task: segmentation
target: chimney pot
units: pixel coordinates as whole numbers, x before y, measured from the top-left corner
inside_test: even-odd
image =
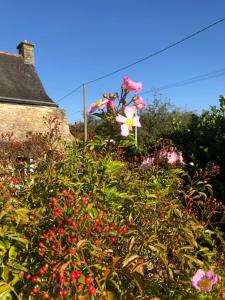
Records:
[[[26,40],[22,40],[17,47],[18,50],[20,55],[22,55],[25,63],[34,65],[34,49],[35,45],[31,43]]]

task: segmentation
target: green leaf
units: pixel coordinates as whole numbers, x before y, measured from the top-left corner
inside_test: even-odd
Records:
[[[2,299],[1,296],[2,298],[2,294],[9,290],[10,290],[10,285],[2,281],[0,283],[0,299]]]
[[[0,295],[1,298],[0,299],[3,300],[12,300],[13,299],[11,293],[7,291],[5,292],[4,293]]]
[[[3,270],[1,276],[4,280],[6,282],[8,282],[9,274],[9,267],[7,266],[3,266]]]
[[[22,265],[18,263],[14,262],[13,263],[9,262],[8,265],[17,270],[18,270],[22,271],[27,272],[27,268]]]
[[[20,279],[19,275],[17,274],[16,274],[11,282],[11,286],[14,286]]]
[[[116,300],[117,299],[116,295],[112,292],[111,291],[107,291],[107,300]]]
[[[135,241],[135,237],[134,236],[132,237],[131,238],[128,244],[128,248],[129,252],[131,252]]]
[[[90,215],[92,219],[96,219],[98,214],[98,212],[97,208],[93,207],[95,208],[92,208],[89,212]]]
[[[11,246],[9,250],[9,259],[11,260],[15,260],[17,255],[17,252],[15,246]]]
[[[123,267],[123,268],[130,264],[132,262],[138,259],[139,257],[139,255],[135,255],[137,254],[130,256],[124,260],[122,265]]]

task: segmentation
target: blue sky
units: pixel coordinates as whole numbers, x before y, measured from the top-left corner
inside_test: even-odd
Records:
[[[62,1],[50,0],[9,0],[1,2],[1,16],[0,20],[1,36],[0,51],[6,51],[16,53],[16,46],[22,40],[26,39],[36,44],[35,51],[35,62],[37,71],[49,96],[53,99],[57,100],[85,81],[89,81],[123,66],[133,62],[178,40],[225,16],[225,0],[219,0],[94,0],[66,0]],[[103,92],[109,92],[119,91],[123,77],[128,75],[135,81],[143,81],[143,91],[162,86],[219,69],[225,68],[225,21],[186,42],[153,58],[101,81],[92,84],[87,87],[87,101],[88,105],[101,97]],[[163,91],[162,98],[170,98],[172,103],[184,109],[200,110],[218,104],[218,96],[225,93],[225,76]],[[82,118],[82,89],[60,102],[60,108],[66,109],[71,123]],[[153,96],[149,94],[144,97],[150,104]]]

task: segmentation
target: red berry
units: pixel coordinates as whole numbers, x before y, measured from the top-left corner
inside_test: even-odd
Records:
[[[32,293],[33,291],[33,295],[34,294],[38,293],[38,289],[37,288],[33,288]]]
[[[68,194],[68,198],[71,200],[74,200],[74,196],[72,194]]]
[[[125,227],[122,228],[122,229],[125,234],[127,232],[127,228]]]
[[[54,280],[58,277],[57,276],[56,274],[52,274],[52,277],[51,275],[52,280]]]
[[[83,206],[87,206],[88,202],[87,198],[86,197],[82,197],[82,202]]]
[[[96,294],[96,290],[94,286],[89,286],[88,289],[89,294],[93,295]]]
[[[20,277],[23,277],[24,273],[23,271],[20,271],[19,274]]]
[[[61,284],[65,283],[66,281],[65,277],[61,277],[59,281],[60,281]]]
[[[42,275],[46,272],[45,271],[42,267],[38,272],[38,274]]]
[[[82,284],[78,284],[77,287],[77,291],[81,291],[83,289],[83,285]]]
[[[77,279],[81,277],[81,273],[78,271],[74,271],[74,272],[70,274],[70,279]]]
[[[116,243],[117,241],[118,240],[114,237],[113,237],[110,239],[111,243]]]
[[[32,282],[36,283],[38,281],[38,277],[36,276],[35,275],[32,279]]]
[[[93,282],[93,278],[89,277],[86,277],[85,279],[85,283],[88,284],[94,283]]]
[[[64,297],[67,296],[68,292],[67,290],[63,290],[62,293],[63,298]]]

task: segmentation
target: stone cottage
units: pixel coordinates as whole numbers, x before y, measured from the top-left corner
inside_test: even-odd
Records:
[[[0,52],[0,133],[9,132],[13,132],[14,136],[19,140],[24,140],[28,132],[36,133],[45,131],[44,118],[57,117],[60,122],[60,130],[63,138],[67,140],[71,138],[66,113],[58,108],[58,106],[46,93],[34,66],[34,44],[29,43],[26,39],[17,46],[18,54],[14,54],[5,52]]]

